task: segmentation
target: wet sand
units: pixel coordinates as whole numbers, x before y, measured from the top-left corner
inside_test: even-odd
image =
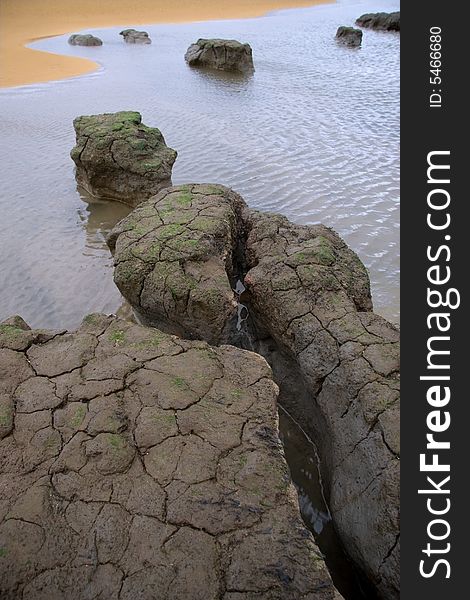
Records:
[[[141,0],[134,2],[126,0],[34,0],[0,0],[0,87],[8,87],[66,78],[94,71],[98,66],[95,62],[85,59],[54,54],[26,48],[25,44],[37,39],[89,29],[116,26],[135,26],[140,24],[184,22],[256,17],[273,10],[309,6],[335,0],[186,0],[182,2],[169,2],[165,0]]]

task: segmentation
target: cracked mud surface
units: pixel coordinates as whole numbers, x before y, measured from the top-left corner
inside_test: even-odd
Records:
[[[393,325],[372,312],[367,272],[354,254],[335,233],[323,226],[300,227],[279,216],[251,213],[247,246],[248,271],[244,281],[250,295],[251,306],[266,330],[297,366],[309,396],[306,402],[293,403],[289,408],[319,444],[324,465],[324,477],[329,489],[329,502],[335,525],[347,550],[384,598],[399,598],[399,332]]]
[[[71,157],[76,165],[76,179],[79,186],[93,197],[110,200],[116,200],[134,207],[171,183],[172,168],[178,154],[166,145],[164,138],[158,129],[145,126],[141,121],[141,116],[139,112],[123,111],[124,112],[77,117],[74,121],[76,136],[76,145],[71,152]]]
[[[0,324],[0,596],[7,599],[61,600],[111,598],[127,599],[340,600],[316,546],[300,519],[296,497],[278,436],[276,407],[277,391],[268,364],[259,355],[225,345],[214,349],[203,342],[191,342],[112,317],[89,315],[76,332],[31,330],[18,316]]]
[[[237,311],[233,291],[226,271],[231,268],[238,238],[236,212],[245,207],[238,195],[219,185],[184,185],[165,189],[154,198],[138,207],[111,232],[108,242],[115,255],[114,280],[121,292],[136,310],[142,322],[167,329],[181,336],[203,339],[211,343],[219,343],[224,336],[227,323]]]
[[[144,322],[165,327],[187,337],[199,337],[214,343],[230,342],[236,310],[233,291],[233,277],[241,275],[247,290],[246,299],[254,325],[254,348],[271,361],[277,383],[293,389],[287,395],[288,409],[319,444],[333,521],[350,556],[385,598],[398,598],[399,584],[399,331],[372,311],[368,274],[361,262],[334,231],[322,225],[308,226],[293,225],[283,216],[250,211],[240,196],[222,186],[196,184],[167,189],[150,199],[120,223],[111,234],[109,243],[115,254],[115,282]]]

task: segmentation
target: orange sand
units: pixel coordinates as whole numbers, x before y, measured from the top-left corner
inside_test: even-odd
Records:
[[[96,70],[97,64],[89,60],[43,52],[23,47],[35,39],[101,27],[130,26],[142,24],[183,22],[255,17],[277,9],[309,6],[335,0],[0,0],[0,87],[7,87],[58,79],[74,76]]]

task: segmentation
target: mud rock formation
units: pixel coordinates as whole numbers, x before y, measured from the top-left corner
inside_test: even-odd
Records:
[[[171,185],[171,172],[177,153],[167,146],[160,130],[143,125],[139,112],[123,112],[77,117],[74,121],[76,136],[76,145],[70,153],[76,165],[76,177],[78,185],[91,195],[98,198],[119,201],[134,207],[163,188]]]
[[[120,32],[120,34],[126,43],[137,44],[151,44],[151,40],[147,32],[143,31],[138,31],[134,29],[126,29]]]
[[[73,34],[68,38],[68,43],[72,45],[85,46],[100,46],[103,44],[102,40],[97,37],[90,34]]]
[[[190,66],[201,67],[207,67],[227,71],[231,71],[250,72],[254,70],[251,45],[247,44],[243,44],[235,40],[211,39],[199,39],[196,43],[192,44],[188,49],[185,55],[185,60]]]
[[[243,200],[235,193],[222,186],[210,185],[183,185],[162,190],[158,195],[141,205],[117,225],[107,240],[115,256],[114,280],[123,295],[134,308],[141,322],[170,331],[184,337],[203,339],[211,343],[229,341],[225,330],[237,311],[230,279],[233,260],[239,236],[236,213],[245,207]]]
[[[399,596],[399,333],[390,323],[372,312],[368,275],[359,259],[334,232],[323,226],[302,227],[293,224],[283,217],[252,213],[246,247],[248,271],[244,280],[259,327],[266,332],[297,366],[306,394],[303,403],[296,394],[290,409],[319,444],[324,463],[323,473],[329,494],[329,503],[336,528],[350,556],[376,586],[381,596],[388,599]]]
[[[277,431],[276,388],[266,361],[258,355],[231,347],[212,348],[203,342],[190,342],[110,316],[89,315],[76,333],[34,331],[18,318],[0,324],[0,596],[5,600],[21,598],[82,600],[86,598],[196,600],[299,600],[340,600],[314,541],[302,523]]]
[[[123,294],[146,322],[154,320],[184,335],[202,337],[214,343],[238,342],[232,328],[236,311],[232,291],[237,277],[242,277],[247,290],[243,300],[251,314],[251,348],[264,355],[271,363],[286,407],[319,444],[329,502],[335,525],[350,556],[377,588],[382,598],[399,598],[399,334],[395,327],[372,312],[369,278],[365,267],[337,234],[325,226],[296,226],[281,216],[250,211],[239,195],[221,186],[191,185],[167,189],[143,204],[112,231],[109,242],[115,253],[115,281]]]
[[[395,12],[391,13],[368,13],[361,16],[356,20],[356,24],[361,27],[368,28],[380,31],[400,31],[400,12]]]
[[[337,31],[336,36],[335,35],[337,41],[342,44],[349,47],[360,47],[362,42],[362,37],[363,35],[361,30],[352,27],[340,26]]]

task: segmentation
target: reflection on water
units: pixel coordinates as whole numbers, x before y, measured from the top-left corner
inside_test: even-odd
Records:
[[[100,252],[103,247],[103,242],[107,235],[116,224],[130,213],[132,209],[124,204],[102,201],[89,197],[82,193],[80,196],[84,202],[79,208],[77,212],[80,220],[86,232],[86,246],[90,255],[93,255],[93,251]]]
[[[398,249],[399,35],[365,32],[362,50],[353,52],[334,43],[337,26],[352,24],[360,13],[398,8],[396,0],[347,0],[337,4],[284,12],[258,19],[145,27],[154,41],[151,46],[123,45],[116,28],[95,31],[105,41],[98,54],[103,67],[99,72],[75,79],[0,91],[0,121],[2,182],[0,204],[3,225],[0,240],[0,318],[19,312],[32,326],[73,327],[90,311],[116,312],[122,300],[112,281],[112,261],[102,236],[127,210],[119,204],[85,206],[76,189],[69,151],[74,144],[73,119],[76,115],[125,110],[140,110],[146,124],[160,127],[169,145],[178,150],[173,182],[218,182],[236,189],[253,208],[283,213],[299,224],[322,222],[336,229],[359,254],[370,271],[376,311],[394,319],[398,318]],[[199,37],[229,37],[251,42],[257,72],[250,78],[189,69],[182,58],[189,44]],[[67,35],[33,43],[35,48],[97,59],[97,49],[73,47],[66,43]]]
[[[359,576],[342,549],[341,543],[335,531],[323,492],[320,474],[318,457],[313,443],[298,424],[294,421],[283,407],[279,405],[279,423],[281,438],[293,481],[298,491],[300,509],[304,521],[313,534],[320,549],[337,588],[346,600],[372,600],[376,595]]]
[[[318,535],[322,533],[325,525],[331,521],[331,516],[330,514],[316,508],[313,504],[310,497],[302,486],[298,485],[297,487],[299,496],[299,503],[303,517],[311,526],[314,533]],[[299,475],[302,477],[307,477],[308,479],[312,479],[312,475],[310,469],[315,468],[311,465],[307,465],[307,469],[303,468],[299,469]],[[313,463],[313,459],[310,458],[307,462]]]

